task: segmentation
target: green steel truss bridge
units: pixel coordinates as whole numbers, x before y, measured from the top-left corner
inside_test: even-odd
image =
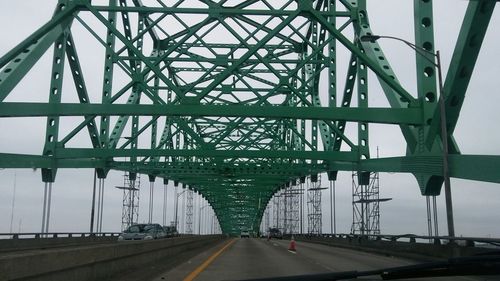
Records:
[[[0,117],[46,118],[46,137],[32,141],[45,142],[40,155],[14,154],[1,148],[0,168],[41,168],[43,182],[54,182],[59,168],[96,168],[100,178],[105,178],[110,169],[143,174],[184,185],[202,194],[214,208],[223,231],[235,234],[242,225],[258,228],[265,208],[274,193],[309,176],[313,180],[323,172],[333,181],[339,171],[412,173],[415,177],[423,195],[438,195],[446,176],[489,182],[500,182],[500,174],[493,168],[500,166],[499,156],[461,154],[453,135],[468,86],[496,1],[469,1],[449,69],[443,75],[442,89],[439,82],[440,64],[435,54],[432,0],[414,0],[415,54],[408,58],[416,61],[417,92],[411,92],[402,86],[377,40],[382,31],[371,31],[365,0],[185,0],[154,1],[128,0],[91,1],[87,0],[60,0],[51,19],[0,59]],[[398,127],[407,146],[406,156],[371,159],[369,146],[369,124],[387,124]],[[47,93],[41,101],[30,97],[29,93],[10,95],[45,53],[50,53],[53,70],[45,75],[51,87],[39,87]],[[390,106],[383,108],[372,107],[368,102],[372,84],[381,84],[381,98],[385,98]],[[85,59],[79,54],[87,48],[88,38],[103,51]],[[338,64],[337,57],[341,49],[351,54],[348,63]],[[99,87],[90,87],[87,81],[99,76]],[[72,126],[60,125],[66,120],[73,120]],[[373,73],[377,79],[368,80],[368,73]],[[349,123],[354,124],[354,130],[345,130]]]

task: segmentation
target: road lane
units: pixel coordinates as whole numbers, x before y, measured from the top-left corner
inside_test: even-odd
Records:
[[[303,242],[297,242],[297,254],[304,258],[319,264],[324,267],[336,272],[341,271],[350,271],[355,270],[359,271],[364,270],[371,270],[389,267],[405,266],[417,263],[419,262],[415,261],[399,258],[369,253],[356,251],[343,248],[332,247],[318,244]],[[275,241],[282,247],[287,247],[290,242],[285,240]]]
[[[220,280],[235,280],[284,276],[313,274],[355,270],[359,271],[410,265],[420,263],[416,261],[374,254],[310,243],[302,242],[296,242],[297,252],[293,253],[287,250],[290,241],[282,240],[270,240],[251,238],[249,239],[238,239],[215,259],[193,280],[197,281]],[[177,268],[158,276],[154,281],[171,280],[183,280],[191,272],[195,271],[206,259],[219,250],[221,246],[211,249]],[[469,277],[452,277],[448,278],[436,278],[432,280],[446,281],[457,280],[463,281],[470,280],[494,280],[496,279]],[[411,279],[415,280],[430,280],[428,279]]]
[[[212,280],[231,280],[247,278],[261,278],[275,276],[282,276],[306,274],[312,272],[323,273],[330,272],[329,269],[310,261],[305,262],[301,257],[287,251],[286,248],[273,241],[268,242],[260,239],[239,239],[232,247],[203,272],[199,276],[197,281]]]

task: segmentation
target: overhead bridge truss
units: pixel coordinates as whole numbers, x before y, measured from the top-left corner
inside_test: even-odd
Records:
[[[46,134],[37,140],[44,143],[40,155],[20,154],[4,151],[0,153],[0,168],[41,168],[43,182],[55,182],[57,169],[66,168],[96,168],[101,179],[111,170],[140,173],[184,184],[203,195],[212,206],[225,233],[238,233],[243,228],[258,229],[266,206],[274,194],[292,182],[327,172],[330,179],[335,179],[338,171],[413,173],[424,195],[439,195],[443,179],[443,152],[440,131],[439,94],[433,57],[415,54],[418,92],[411,92],[401,85],[381,47],[376,41],[359,41],[363,35],[378,34],[370,29],[366,0],[229,0],[181,1],[112,0],[106,1],[60,0],[51,19],[19,44],[0,58],[0,118],[23,118],[46,117]],[[453,133],[496,1],[470,1],[443,88],[449,145],[450,177],[500,183],[500,175],[492,169],[500,165],[499,156],[462,155],[454,140]],[[399,157],[370,159],[369,125],[374,123],[398,126],[407,145],[407,153]],[[414,43],[430,53],[435,53],[432,9],[433,1],[415,1]],[[39,93],[16,93],[22,81],[45,53],[50,53],[52,68],[46,77],[50,82],[49,88],[39,87]],[[368,75],[371,71],[380,84],[389,106],[385,108],[371,108]],[[351,54],[347,64],[337,61],[340,49]],[[349,123],[358,127],[354,130],[345,130]]]

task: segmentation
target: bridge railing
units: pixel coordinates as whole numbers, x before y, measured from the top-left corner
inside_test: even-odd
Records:
[[[81,237],[79,238],[90,237],[116,237],[120,235],[120,232],[101,232],[97,233],[83,232],[60,232],[40,233],[36,233],[0,233],[0,239],[17,239],[40,238],[76,238]]]
[[[455,244],[459,246],[463,246],[472,247],[476,246],[481,247],[481,246],[492,247],[500,247],[500,238],[474,237],[461,237],[439,236],[429,236],[410,234],[389,235],[385,234],[375,235],[349,234],[322,234],[318,235],[314,234],[294,234],[295,237],[308,238],[314,237],[329,238],[337,238],[351,240],[360,240],[383,241],[418,243],[428,243],[438,245]],[[290,237],[292,235],[285,235],[286,237]]]
[[[113,232],[94,233],[86,232],[53,232],[49,233],[0,233],[0,253],[41,249],[64,248],[70,247],[87,246],[93,244],[111,243],[117,241],[119,233]]]
[[[306,234],[302,235],[295,235],[295,240],[357,250],[404,257],[408,258],[425,259],[432,258],[441,259],[446,258],[471,256],[497,253],[500,249],[500,239],[496,238],[468,237],[430,236],[417,235],[413,234],[389,235],[371,235],[349,234],[335,234],[309,235]]]
[[[33,250],[42,249],[65,248],[85,246],[118,242],[118,237],[121,232],[102,232],[98,233],[82,232],[55,232],[51,233],[0,233],[0,254],[8,252]],[[165,239],[194,236],[195,235],[182,234],[165,237]]]

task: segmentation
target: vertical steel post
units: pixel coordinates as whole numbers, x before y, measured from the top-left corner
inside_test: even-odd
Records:
[[[94,225],[95,209],[95,205],[96,187],[97,175],[97,171],[98,170],[94,169],[94,178],[93,185],[92,202],[91,209],[90,228],[90,233],[94,233]]]
[[[100,210],[99,227],[99,232],[102,232],[103,216],[103,211],[104,203],[103,205],[104,199],[104,195],[105,183],[104,179],[100,179],[101,186],[101,191]]]
[[[167,224],[167,215],[168,193],[167,184],[164,184],[164,195],[163,208],[162,221],[164,226],[168,225]]]
[[[114,34],[111,29],[107,29],[106,43],[108,47],[106,50],[104,68],[104,75],[102,91],[102,104],[110,104],[112,97],[112,89],[114,74],[114,58],[115,44],[116,38]],[[108,148],[109,144],[110,128],[110,115],[101,115],[100,130],[100,139],[102,148]],[[108,20],[113,28],[117,27],[116,26],[116,12],[108,12]],[[117,0],[109,0],[108,6],[113,7],[113,8],[117,7]],[[99,211],[98,216],[99,218]]]
[[[47,233],[49,232],[50,218],[51,200],[52,192],[52,184],[50,181],[48,184],[48,191],[47,210],[46,215],[47,213],[45,228],[45,233]]]
[[[335,233],[334,232],[333,227],[334,222],[333,224],[333,181],[330,181],[330,214],[331,230],[331,234]]]
[[[11,217],[10,222],[9,233],[12,233],[12,229],[14,214],[15,203],[16,193],[16,179],[17,175],[15,171],[14,174],[14,180],[13,193],[11,209]]]
[[[430,197],[428,196],[426,196],[426,200],[427,214],[427,220],[428,232],[428,236],[432,236],[433,233],[432,228],[432,211],[430,201]],[[429,242],[432,242],[432,239],[429,239]]]
[[[198,228],[198,235],[202,234],[201,233],[201,214],[202,206],[200,206],[199,209],[199,213]]]
[[[134,222],[134,195],[131,189],[129,192],[129,220],[128,225],[131,226]],[[135,188],[135,180],[129,180],[129,188]]]
[[[436,202],[436,196],[433,196],[433,205],[434,223],[434,234],[435,236],[439,236],[438,221],[437,205]]]
[[[361,204],[361,234],[364,235],[365,235],[366,224],[365,217],[366,210],[365,209],[366,204],[364,203],[365,201],[365,188],[364,190],[365,185],[360,185],[361,193],[361,199],[360,199],[362,203]],[[359,177],[359,172],[358,175]]]
[[[177,187],[175,187],[175,193],[176,197],[175,204],[175,213],[174,218],[175,216],[174,222],[176,231],[179,233],[180,233],[178,229],[178,199],[179,195],[177,191]]]
[[[153,204],[154,182],[151,182],[150,180],[150,186],[149,203],[149,208],[148,219],[148,223],[152,223],[153,211]]]
[[[46,214],[47,196],[47,194],[48,184],[49,183],[45,182],[44,189],[44,196],[43,207],[42,218],[42,222],[41,233],[45,233]]]
[[[449,174],[448,151],[448,138],[446,117],[445,106],[445,95],[443,85],[441,63],[440,53],[439,49],[436,53],[437,64],[440,93],[439,105],[440,109],[441,123],[441,135],[443,147],[443,172],[445,192],[446,212],[447,216],[448,230],[448,236],[453,237],[455,236],[454,225],[453,212],[452,201],[451,188],[451,184]]]
[[[101,184],[101,180],[99,177],[98,181],[98,185],[97,200],[97,214],[96,231],[99,232],[100,232],[99,229],[100,222],[101,204],[101,191],[102,187]]]
[[[303,202],[304,194],[307,192],[304,192],[304,188],[302,183],[300,183],[300,189],[302,193],[301,195],[300,193],[300,233],[303,234]]]
[[[181,227],[183,231],[184,235],[186,232],[186,190],[184,190],[182,194],[182,200],[181,217]]]
[[[336,234],[336,185],[335,181],[331,181],[331,190],[330,188],[331,194],[331,222],[333,226],[332,234]]]

